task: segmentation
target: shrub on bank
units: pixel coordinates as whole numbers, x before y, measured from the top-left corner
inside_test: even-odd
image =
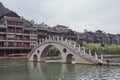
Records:
[[[92,52],[93,54],[93,52],[102,53],[103,52],[111,54],[120,54],[120,45],[113,44],[109,45],[104,45],[106,46],[102,47],[101,44],[95,43],[88,43],[84,42],[83,45],[86,49],[86,51],[91,50]]]

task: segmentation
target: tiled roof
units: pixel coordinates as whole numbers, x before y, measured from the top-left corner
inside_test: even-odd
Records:
[[[4,16],[5,19],[9,21],[14,21],[23,22],[23,20],[19,18],[15,17],[12,17]]]

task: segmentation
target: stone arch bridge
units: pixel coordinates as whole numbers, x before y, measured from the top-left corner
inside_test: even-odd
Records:
[[[94,57],[93,55],[92,57],[91,52],[89,49],[89,53],[86,53],[85,49],[84,47],[80,47],[80,45],[75,44],[77,43],[71,44],[71,40],[66,40],[68,39],[63,40],[63,37],[56,37],[58,38],[51,37],[53,38],[49,37],[49,39],[46,38],[45,40],[40,43],[29,53],[27,57],[28,61],[32,61],[43,62],[45,61],[45,58],[41,56],[45,53],[46,49],[46,48],[50,47],[52,45],[56,47],[57,47],[61,54],[63,64],[64,63],[71,63],[72,59],[73,56],[75,60],[75,63],[90,64],[103,64],[103,56],[102,54],[100,59],[99,59],[97,54],[95,53]]]

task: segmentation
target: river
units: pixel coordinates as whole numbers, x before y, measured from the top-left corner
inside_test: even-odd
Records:
[[[52,63],[54,62],[40,63],[27,62],[24,60],[0,60],[0,80],[120,80],[120,66],[105,66],[93,65],[89,65],[73,64],[64,64],[56,62]]]

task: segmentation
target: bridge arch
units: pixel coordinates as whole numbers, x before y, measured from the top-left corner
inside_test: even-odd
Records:
[[[42,44],[39,46],[37,48],[33,53],[32,55],[31,53],[31,56],[29,60],[30,61],[35,61],[33,59],[33,55],[37,55],[38,60],[37,58],[37,60],[40,62],[42,62],[46,61],[44,57],[45,57],[45,55],[47,48],[51,47],[52,45],[56,47],[59,51],[61,55],[62,61],[62,62],[66,62],[66,58],[65,58],[67,54],[68,50],[69,51],[65,46],[59,43],[55,42],[49,42]],[[64,48],[65,49],[67,52],[64,52]]]
[[[60,57],[63,58],[61,57],[62,54],[61,54],[61,52],[59,49],[56,45],[49,45],[44,48],[41,52],[40,56],[39,56],[41,60],[47,56],[50,55],[51,57],[50,52],[48,52],[48,49],[50,49],[51,47],[55,47],[58,50],[58,52],[56,52],[57,53],[58,53],[57,56],[59,56]],[[54,56],[55,54],[51,56]],[[55,52],[54,53],[55,53]]]
[[[73,63],[73,60],[75,63],[75,55],[74,55],[70,53],[71,54],[67,54],[66,57],[66,63]]]
[[[33,57],[33,61],[36,62],[37,62],[37,60],[38,58],[36,54],[34,54]]]

